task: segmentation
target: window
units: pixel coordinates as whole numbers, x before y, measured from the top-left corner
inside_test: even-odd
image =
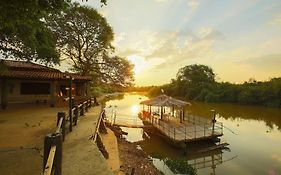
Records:
[[[43,95],[50,94],[50,83],[40,83],[28,82],[24,82],[26,83],[21,83],[20,90],[20,94],[25,95]]]

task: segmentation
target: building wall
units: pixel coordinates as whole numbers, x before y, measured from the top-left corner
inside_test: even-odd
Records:
[[[66,97],[68,97],[69,90],[63,94],[61,90],[70,85],[68,81],[58,80],[46,80],[42,81],[38,80],[7,80],[7,98],[8,104],[19,103],[46,103],[50,105],[51,106],[64,106],[68,105],[68,101],[65,100]],[[49,94],[38,94],[40,95],[32,94],[21,94],[21,83],[50,83],[50,90]],[[72,89],[73,87],[72,93],[75,98],[76,103],[78,103],[86,99],[86,83],[73,83]],[[2,96],[1,91],[2,93],[2,85],[3,83],[1,79],[0,81],[0,97]],[[0,100],[2,99],[1,97]]]
[[[0,78],[0,104],[2,104],[2,97],[1,99],[2,95],[2,88],[3,84],[2,86],[2,80]]]
[[[7,84],[8,88],[7,93],[8,93],[7,100],[8,98],[8,103],[29,103],[44,102],[49,103],[51,95],[49,94],[41,94],[37,95],[27,94],[21,94],[20,90],[21,84],[21,83],[25,82],[44,83],[50,83],[51,85],[51,81],[43,81],[25,80],[9,80]]]

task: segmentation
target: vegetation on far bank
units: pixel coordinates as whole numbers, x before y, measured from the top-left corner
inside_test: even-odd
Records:
[[[151,96],[155,96],[161,94],[163,89],[166,95],[168,95],[182,98],[186,100],[194,100],[206,102],[215,102],[220,103],[222,102],[233,103],[255,105],[261,105],[271,107],[281,107],[281,77],[277,78],[273,78],[267,81],[258,81],[251,79],[241,84],[234,84],[227,82],[219,82],[215,80],[216,76],[211,68],[207,66],[194,64],[194,65],[185,66],[179,70],[175,79],[172,79],[170,83],[160,86],[155,86],[134,88],[132,89],[136,91],[149,90],[148,94]]]

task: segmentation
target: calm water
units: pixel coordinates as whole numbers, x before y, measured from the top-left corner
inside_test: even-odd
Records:
[[[231,104],[212,104],[196,102],[192,102],[191,106],[187,107],[186,111],[195,115],[199,115],[210,119],[213,115],[211,111],[213,109],[217,111],[217,120],[223,123],[226,128],[224,128],[224,135],[221,140],[229,143],[229,150],[219,150],[214,152],[210,152],[203,155],[185,155],[182,150],[175,149],[168,144],[162,139],[156,136],[147,134],[141,129],[121,128],[129,133],[126,139],[132,142],[137,142],[140,146],[153,160],[154,165],[165,174],[170,175],[174,174],[168,167],[164,160],[172,160],[181,158],[187,160],[189,164],[197,164],[202,168],[197,169],[197,173],[199,174],[244,175],[250,175],[265,174],[272,175],[281,174],[281,109],[268,108],[252,106],[246,106]],[[130,118],[132,122],[139,122],[137,115],[140,110],[142,110],[142,106],[139,106],[139,102],[148,98],[144,96],[135,94],[125,94],[124,96],[120,96],[116,99],[111,100],[106,103],[108,116],[116,116],[116,122],[124,122],[123,118]]]

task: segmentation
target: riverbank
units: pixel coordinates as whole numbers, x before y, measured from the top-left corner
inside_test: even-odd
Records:
[[[104,145],[106,149],[109,154],[109,158],[107,160],[108,165],[114,173],[116,175],[122,175],[134,173],[134,175],[156,175],[160,174],[160,173],[152,163],[148,156],[136,143],[132,143],[127,141],[123,138],[116,137],[116,136],[110,128],[107,128],[108,133],[106,134],[102,134],[102,140]]]

